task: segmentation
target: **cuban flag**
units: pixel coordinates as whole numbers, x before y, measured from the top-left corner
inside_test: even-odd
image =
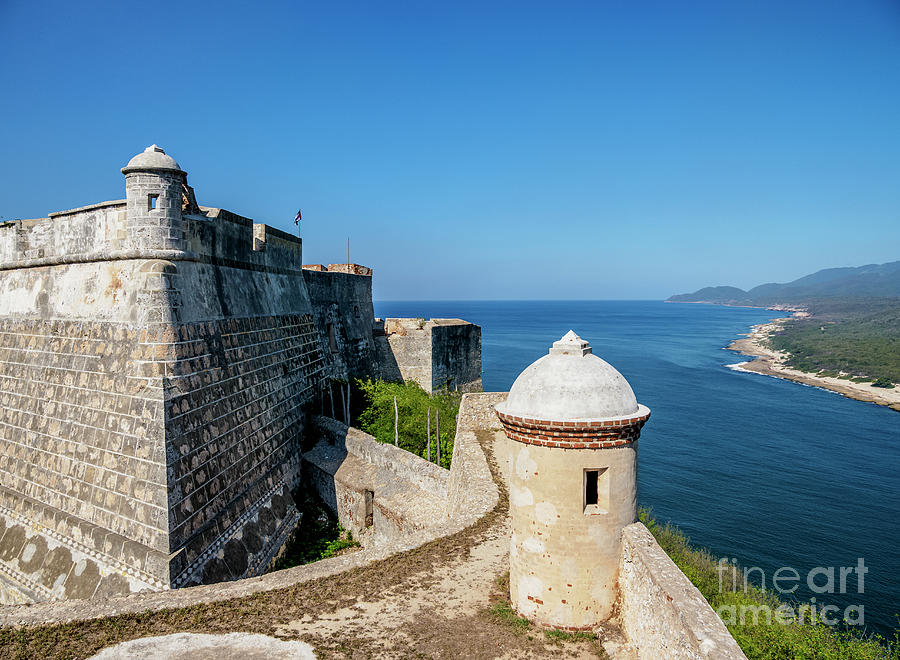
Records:
[[[298,208],[298,211],[294,219],[294,223],[299,227],[301,219],[301,212]]]

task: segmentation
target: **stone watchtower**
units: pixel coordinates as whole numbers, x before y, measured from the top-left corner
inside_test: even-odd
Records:
[[[510,594],[515,611],[541,625],[568,630],[589,629],[610,617],[616,597],[622,529],[636,520],[637,468],[637,439],[651,411],[638,403],[628,382],[615,368],[593,354],[588,343],[570,331],[543,356],[523,371],[514,382],[507,399],[496,408],[510,442],[510,508],[512,531],[510,546]]]
[[[186,174],[174,159],[154,144],[132,158],[121,171],[125,175],[127,204],[126,239],[128,249],[184,250],[184,232],[182,212],[182,203],[186,182]]]

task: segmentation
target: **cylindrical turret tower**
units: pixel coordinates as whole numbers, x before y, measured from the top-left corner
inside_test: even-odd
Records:
[[[127,204],[126,219],[126,245],[131,249],[184,250],[184,232],[182,212],[182,203],[186,174],[174,159],[154,144],[132,158],[121,171],[125,175]]]
[[[589,629],[610,617],[616,597],[622,529],[636,520],[637,470],[637,439],[651,411],[638,403],[626,379],[612,366],[593,354],[590,345],[570,330],[548,353],[525,369],[514,382],[507,399],[496,408],[510,442],[509,496],[512,531],[510,546],[510,590],[513,607],[521,615],[541,625],[568,630]]]

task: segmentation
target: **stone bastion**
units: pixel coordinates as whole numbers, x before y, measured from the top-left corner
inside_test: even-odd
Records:
[[[180,164],[154,144],[123,167],[126,198],[48,214],[45,218],[0,223],[0,603],[25,603],[72,598],[103,597],[250,577],[264,573],[300,519],[291,495],[302,479],[300,442],[315,412],[337,416],[334,401],[350,378],[404,377],[372,309],[372,270],[352,263],[304,270],[300,238],[228,211],[199,205]],[[480,379],[480,330],[461,322],[455,344],[479,359],[474,369]],[[464,389],[471,377],[452,371],[444,375]],[[418,356],[447,365],[441,349]],[[430,374],[430,363],[417,371]]]

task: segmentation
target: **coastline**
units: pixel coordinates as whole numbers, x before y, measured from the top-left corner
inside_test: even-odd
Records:
[[[751,331],[745,338],[734,340],[726,348],[755,359],[729,366],[733,370],[760,374],[793,381],[829,390],[850,398],[885,406],[900,412],[900,388],[896,387],[892,389],[876,388],[869,383],[856,383],[834,377],[826,377],[804,372],[784,366],[788,354],[767,348],[762,344],[771,334],[781,328],[782,324],[794,317],[808,314],[803,311],[795,311],[794,316],[774,319],[770,322],[752,326]]]

